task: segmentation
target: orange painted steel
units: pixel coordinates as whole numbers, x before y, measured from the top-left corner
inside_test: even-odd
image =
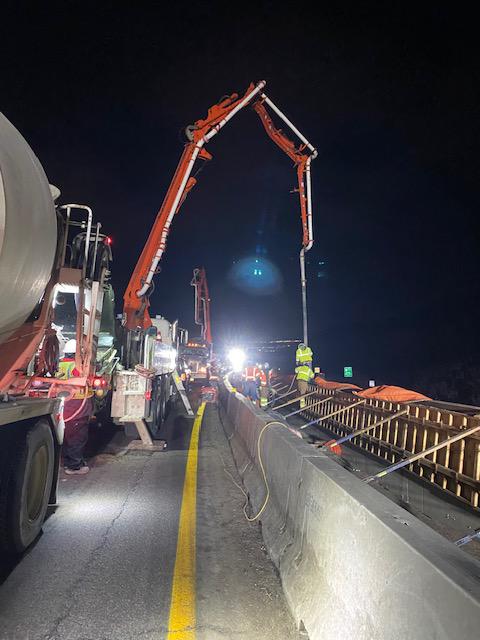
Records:
[[[53,276],[45,292],[40,314],[37,319],[24,322],[2,345],[2,357],[0,363],[0,392],[6,392],[13,386],[17,386],[21,389],[25,384],[25,372],[30,361],[40,345],[47,329],[51,325],[53,314],[52,302],[54,293],[55,278]]]
[[[158,271],[158,266],[166,247],[168,233],[173,219],[189,192],[196,185],[196,179],[190,176],[194,165],[197,160],[209,161],[213,157],[204,149],[204,145],[239,111],[248,105],[253,104],[255,110],[260,117],[268,135],[295,163],[297,167],[303,236],[301,245],[307,250],[313,242],[309,230],[307,197],[304,178],[308,161],[317,155],[312,146],[309,154],[305,154],[306,145],[302,144],[297,147],[280,130],[275,128],[262,102],[268,99],[261,92],[266,83],[262,80],[256,84],[251,83],[244,94],[240,97],[235,93],[223,99],[209,109],[206,118],[198,120],[185,130],[188,139],[174,175],[124,294],[123,325],[130,330],[145,329],[152,325],[148,310],[153,278]]]
[[[310,154],[304,154],[305,144],[298,147],[280,130],[276,128],[265,107],[264,102],[260,100],[253,103],[253,108],[259,116],[267,134],[293,161],[297,168],[298,190],[300,202],[302,230],[303,234],[302,243],[303,247],[307,247],[310,239],[307,220],[307,201],[305,189],[305,174],[307,164]]]

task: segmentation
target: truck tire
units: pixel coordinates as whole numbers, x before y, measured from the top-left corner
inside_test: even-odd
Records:
[[[47,420],[41,419],[11,440],[10,463],[3,467],[0,488],[0,548],[10,553],[23,553],[40,533],[47,511],[55,467],[55,449],[51,428]]]
[[[166,419],[167,415],[168,390],[168,376],[162,376],[161,389],[161,406],[160,410],[161,414],[161,419],[162,425]]]
[[[159,432],[161,431],[165,418],[165,376],[160,376],[155,378],[152,391],[153,403],[153,407],[151,427],[151,431],[154,438],[159,437]]]

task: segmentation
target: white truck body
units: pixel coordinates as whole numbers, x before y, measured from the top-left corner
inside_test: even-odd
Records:
[[[134,368],[123,369],[118,368],[114,376],[114,381],[111,416],[118,423],[127,425],[127,430],[134,434],[136,429],[132,425],[144,420],[148,426],[152,436],[156,436],[160,431],[167,414],[168,404],[175,392],[172,375],[176,368],[176,323],[171,323],[165,318],[158,315],[152,319],[152,326],[143,337],[142,362]]]

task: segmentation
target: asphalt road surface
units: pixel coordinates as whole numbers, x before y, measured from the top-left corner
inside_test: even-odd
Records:
[[[91,473],[83,477],[61,476],[59,506],[44,525],[44,532],[25,556],[15,563],[3,560],[0,590],[0,640],[55,640],[184,639],[193,640],[240,639],[296,639],[300,637],[286,606],[277,574],[265,551],[258,525],[247,523],[242,514],[243,495],[225,472],[225,468],[237,478],[229,447],[215,406],[207,404],[202,423],[173,412],[168,425],[168,449],[163,452],[125,452],[119,434],[93,458]],[[191,435],[197,429],[199,437],[197,474],[196,452]]]

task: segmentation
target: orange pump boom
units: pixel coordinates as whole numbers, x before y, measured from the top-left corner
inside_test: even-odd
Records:
[[[310,170],[310,162],[317,156],[317,151],[263,92],[265,81],[260,81],[255,84],[251,83],[243,95],[233,94],[223,99],[209,109],[206,118],[197,121],[185,129],[188,141],[185,146],[181,158],[145,245],[130,279],[124,295],[123,324],[129,330],[145,329],[152,325],[148,311],[153,279],[165,249],[168,233],[173,219],[189,192],[196,185],[196,179],[190,175],[196,162],[212,160],[212,156],[204,147],[237,112],[251,104],[259,116],[268,135],[295,163],[297,170],[303,236],[301,256],[302,278],[302,293],[304,300],[304,336],[306,332],[306,299],[303,255],[311,248],[313,241]],[[289,127],[302,143],[297,146],[279,129],[275,128],[266,108],[271,108]]]

